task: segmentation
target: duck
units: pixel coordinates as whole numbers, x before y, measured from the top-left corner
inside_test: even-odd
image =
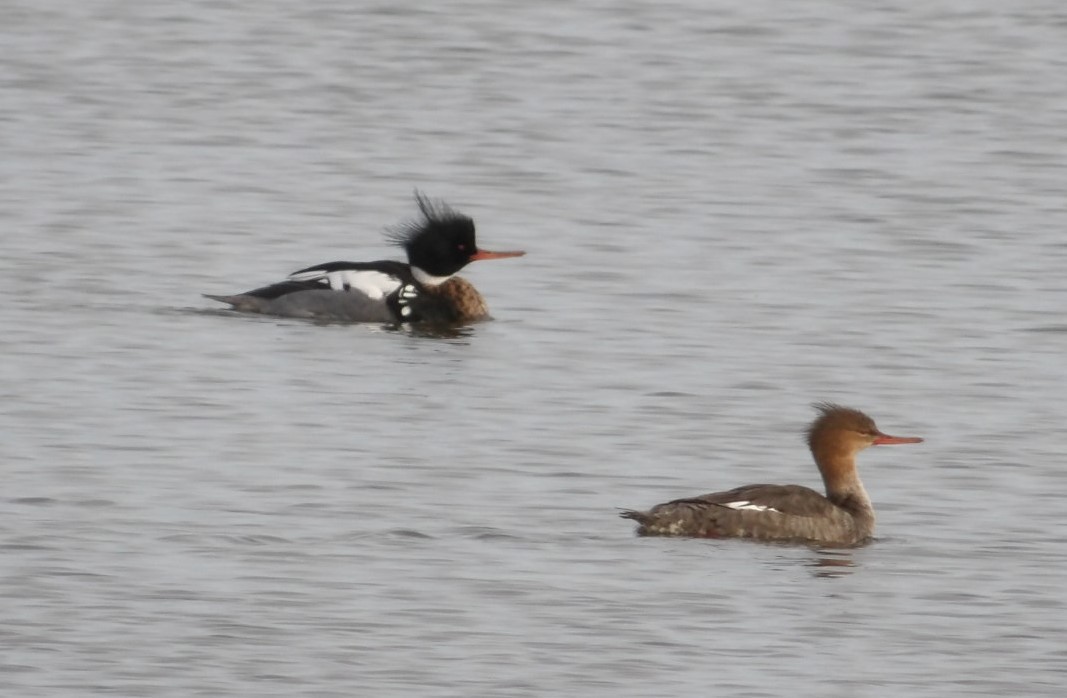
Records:
[[[489,319],[488,305],[474,285],[456,274],[471,262],[524,256],[524,251],[494,252],[477,247],[474,220],[440,200],[431,199],[416,189],[415,197],[420,216],[389,230],[388,238],[406,252],[407,262],[388,260],[365,262],[337,261],[313,265],[293,272],[285,280],[238,294],[228,295],[204,294],[207,298],[230,305],[233,311],[328,321],[365,322],[392,324],[424,323],[439,325],[461,325]]]
[[[865,544],[872,539],[875,528],[875,511],[857,472],[856,454],[872,446],[922,443],[923,438],[891,436],[880,431],[872,418],[861,411],[828,402],[814,404],[817,415],[807,430],[807,442],[824,483],[825,494],[801,485],[751,484],[724,491],[672,500],[643,511],[626,509],[619,515],[637,522],[637,534],[643,536],[678,536],[708,538],[735,538],[774,542],[802,543],[847,547]]]

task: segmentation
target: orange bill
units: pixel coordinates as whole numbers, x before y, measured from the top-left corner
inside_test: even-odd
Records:
[[[499,259],[517,257],[525,255],[525,251],[517,251],[495,252],[479,249],[471,256],[470,261]]]
[[[919,437],[897,437],[884,434],[880,434],[873,440],[873,445],[889,445],[904,444],[919,443],[923,442],[923,439]]]

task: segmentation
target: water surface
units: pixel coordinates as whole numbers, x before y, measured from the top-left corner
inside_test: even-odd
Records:
[[[736,3],[458,3],[423,9],[386,3],[76,3],[49,0],[6,7],[0,73],[2,325],[0,571],[0,687],[8,695],[450,696],[608,695],[1061,696],[1067,672],[1062,458],[1067,384],[1067,242],[1063,9],[1059,3]],[[380,230],[411,213],[414,186],[474,216],[486,248],[527,248],[527,258],[473,265],[466,275],[484,291],[497,319],[450,336],[234,315],[198,296],[249,289],[316,262],[394,256]],[[886,432],[925,436],[926,444],[864,453],[861,470],[879,513],[879,540],[855,551],[636,537],[615,511],[755,481],[819,483],[801,439],[814,400],[834,400],[869,411]]]

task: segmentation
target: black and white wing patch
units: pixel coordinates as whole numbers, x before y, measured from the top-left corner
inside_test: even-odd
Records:
[[[404,277],[411,275],[406,265],[396,262],[357,263],[353,262],[332,262],[302,269],[289,275],[289,281],[306,282],[315,282],[336,291],[357,291],[374,300],[383,299],[398,290],[404,282]]]

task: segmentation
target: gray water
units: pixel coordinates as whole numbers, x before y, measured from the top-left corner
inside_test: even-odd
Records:
[[[1067,679],[1064,518],[1067,318],[1067,11],[1061,2],[487,2],[425,3],[5,0],[0,6],[0,280],[1,284],[0,694],[14,696],[835,696],[1062,695]],[[412,213],[415,186],[475,217],[484,247],[529,250],[524,259],[475,264],[465,273],[485,294],[497,319],[450,336],[234,315],[198,295],[246,290],[318,261],[395,257],[380,231]],[[925,436],[926,444],[864,452],[860,467],[879,514],[878,540],[856,551],[639,537],[615,511],[752,482],[820,482],[800,437],[818,399],[866,409],[888,433]]]

